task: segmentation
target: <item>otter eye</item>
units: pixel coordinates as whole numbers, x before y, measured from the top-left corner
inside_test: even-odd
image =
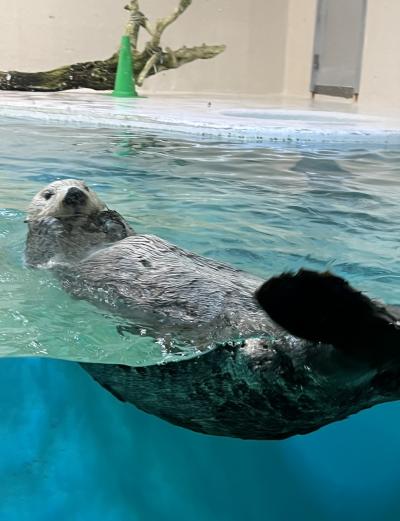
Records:
[[[48,191],[43,194],[44,199],[49,200],[54,194],[54,192]]]
[[[90,190],[86,184],[84,184],[83,187],[88,193]]]

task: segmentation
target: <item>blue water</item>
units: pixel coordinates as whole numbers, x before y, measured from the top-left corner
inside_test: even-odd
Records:
[[[33,357],[0,359],[0,483],[0,521],[84,520],[273,521],[399,520],[400,448],[397,431],[399,404],[382,405],[304,437],[296,437],[283,442],[247,442],[206,436],[179,429],[115,400],[73,362],[38,358],[60,350],[63,357],[77,359],[88,344],[87,356],[102,360],[116,341],[119,356],[128,356],[133,344],[121,346],[114,335],[115,323],[89,306],[84,310],[87,320],[65,328],[72,316],[81,316],[81,303],[70,303],[52,280],[31,275],[21,263],[25,231],[24,211],[32,195],[45,184],[59,177],[82,177],[140,231],[157,234],[184,247],[265,276],[302,266],[334,270],[374,297],[400,304],[400,266],[396,224],[400,218],[400,151],[369,145],[369,149],[291,147],[286,150],[231,143],[181,141],[168,137],[109,130],[100,131],[6,122],[0,128],[0,354]],[[104,352],[90,325],[102,323],[108,335]],[[55,308],[55,299],[63,303]]]

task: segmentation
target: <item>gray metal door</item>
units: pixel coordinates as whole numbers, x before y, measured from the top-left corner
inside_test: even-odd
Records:
[[[316,94],[324,94],[349,98],[358,96],[360,79],[366,8],[367,0],[318,0],[311,85],[311,93]]]

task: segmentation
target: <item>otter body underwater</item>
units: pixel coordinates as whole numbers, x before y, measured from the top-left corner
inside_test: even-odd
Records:
[[[120,399],[172,423],[202,433],[248,439],[281,439],[297,434],[305,434],[371,406],[400,398],[400,308],[380,306],[355,290],[339,277],[303,270],[296,274],[283,274],[264,283],[261,279],[226,265],[181,249],[155,236],[137,234],[117,212],[108,210],[106,206],[82,181],[64,180],[51,183],[34,197],[28,211],[28,234],[26,248],[26,264],[52,270],[66,290],[75,296],[89,300],[149,329],[154,337],[179,338],[201,345],[213,343],[216,348],[191,359],[144,367],[91,363],[81,364],[100,384]]]

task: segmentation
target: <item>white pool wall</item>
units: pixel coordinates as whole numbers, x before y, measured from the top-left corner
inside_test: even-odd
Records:
[[[24,120],[37,120],[61,124],[76,124],[87,126],[128,128],[156,132],[166,132],[189,137],[209,137],[250,142],[349,143],[400,143],[400,117],[393,114],[383,115],[356,111],[351,107],[339,104],[313,103],[306,100],[230,98],[213,95],[199,97],[175,96],[153,96],[125,99],[114,98],[110,94],[91,91],[71,91],[60,93],[42,93],[0,92],[0,117]]]
[[[196,0],[179,19],[164,32],[162,43],[175,49],[183,45],[227,44],[226,52],[211,60],[200,60],[178,69],[159,74],[147,80],[145,87],[147,92],[244,94],[267,96],[273,94],[307,97],[309,92],[317,0],[243,0]],[[22,0],[0,0],[0,9],[4,15],[0,22],[0,70],[40,71],[76,62],[107,58],[115,52],[127,20],[127,12],[123,7],[129,0],[94,0],[59,2],[52,0],[29,2]],[[399,0],[368,0],[359,105],[394,108],[400,105],[400,68],[398,64],[400,4]],[[140,6],[151,21],[168,14],[177,6],[179,0],[140,0]]]

